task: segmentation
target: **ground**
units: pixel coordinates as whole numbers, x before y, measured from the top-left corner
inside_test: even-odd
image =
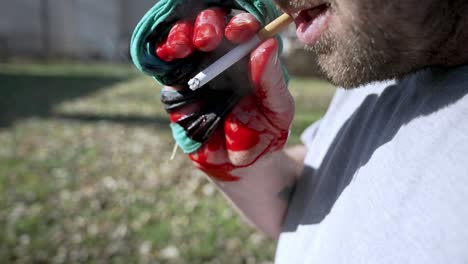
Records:
[[[159,86],[152,79],[141,74],[128,65],[68,64],[59,63],[47,64],[0,64],[0,227],[0,263],[74,263],[78,262],[109,263],[269,263],[273,260],[275,243],[246,225],[228,205],[200,171],[195,170],[185,156],[179,152],[174,161],[168,161],[173,145],[168,128],[168,120],[159,102]],[[297,103],[297,112],[289,144],[299,143],[298,136],[303,129],[322,115],[333,92],[331,86],[320,80],[292,78],[290,87]]]

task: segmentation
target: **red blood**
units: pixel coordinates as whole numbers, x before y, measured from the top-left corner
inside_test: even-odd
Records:
[[[258,96],[261,101],[267,98],[267,87],[263,87],[262,78],[268,63],[269,63],[271,54],[272,52],[276,51],[277,44],[272,45],[264,45],[265,47],[261,53],[256,53],[252,54],[249,62],[250,74],[250,78],[253,84],[256,88],[256,92],[257,98]],[[271,42],[275,40],[271,39],[266,42]]]
[[[199,167],[199,168],[213,178],[219,181],[228,182],[233,182],[241,180],[238,176],[235,176],[231,174],[231,172],[234,168],[235,167],[229,164],[215,165],[214,165],[206,163],[201,163],[202,167]]]
[[[289,129],[294,113],[294,104],[289,94],[284,94],[282,88],[284,84],[276,79],[273,73],[279,71],[278,67],[275,71],[274,66],[280,67],[274,64],[275,53],[277,52],[278,44],[275,39],[269,39],[260,46],[251,56],[249,63],[251,81],[254,86],[255,93],[258,103],[258,107],[275,131],[275,141],[270,147],[270,151],[280,150],[286,142],[289,135]],[[275,99],[282,98],[279,105]],[[265,76],[272,76],[268,79],[265,79]]]
[[[253,37],[260,28],[260,24],[252,14],[248,13],[242,13],[233,17],[227,25],[225,29],[225,37],[232,42],[238,44],[246,41]]]
[[[259,132],[252,129],[244,125],[238,124],[225,124],[228,126],[234,126],[238,127],[234,130],[230,129],[231,130],[226,130],[226,135],[229,139],[229,134],[233,133],[235,136],[235,140],[226,140],[226,146],[229,150],[234,151],[243,151],[248,150],[252,148],[260,142]]]
[[[282,130],[284,131],[280,131],[280,135],[277,139],[276,143],[272,146],[272,151],[274,151],[282,149],[286,143],[289,136],[289,130]]]
[[[294,107],[292,101],[283,92],[284,81],[276,75],[280,70],[276,55],[278,45],[275,40],[269,40],[262,44],[252,55],[249,63],[251,78],[254,89],[252,95],[244,97],[226,118],[224,126],[219,128],[212,136],[209,141],[204,144],[200,150],[190,156],[195,165],[214,179],[221,181],[230,182],[241,180],[237,174],[239,168],[246,168],[252,165],[266,153],[270,153],[282,149],[287,140]],[[247,155],[241,157],[242,166],[231,162],[232,154]],[[240,162],[237,158],[234,162]]]
[[[170,50],[167,46],[165,42],[161,42],[156,48],[156,54],[160,59],[164,61],[169,62],[173,61],[175,59],[172,54]]]
[[[194,47],[191,41],[193,33],[193,26],[190,22],[181,20],[175,23],[175,24],[170,31],[168,35],[166,45],[169,53],[173,55],[174,58],[180,59],[185,58],[190,55],[194,51]]]
[[[202,148],[195,153],[189,155],[190,159],[193,161],[196,166],[207,174],[214,179],[225,182],[232,182],[240,180],[240,177],[234,176],[231,172],[236,168],[231,164],[227,162],[227,161],[224,143],[223,138],[223,129],[219,128],[212,136],[202,147]],[[220,158],[220,164],[214,164],[208,161],[209,157]]]
[[[206,146],[206,150],[210,152],[213,152],[221,150],[224,146],[222,138],[222,130],[221,132],[219,128],[216,132],[217,134],[217,135],[213,137],[207,142]]]
[[[263,121],[264,119],[258,111],[256,102],[254,96],[247,96],[241,100],[233,111],[227,116],[224,129],[226,138],[226,148],[231,151],[245,151],[251,149],[260,142],[260,136],[263,131],[259,131],[257,125],[255,130],[254,125]]]
[[[223,35],[226,18],[227,13],[225,9],[221,8],[211,8],[203,11],[197,16],[194,27],[193,43],[197,49],[207,52],[212,51],[220,44],[223,38]]]
[[[202,102],[195,102],[175,111],[171,112],[169,116],[170,116],[170,121],[174,123],[177,122],[184,117],[188,115],[198,111],[202,106]]]
[[[231,172],[236,168],[231,164],[227,163],[221,164],[211,164],[206,161],[206,158],[198,157],[196,160],[191,154],[190,157],[197,167],[211,177],[219,181],[228,182],[234,182],[239,180],[241,179],[237,176],[233,176]]]

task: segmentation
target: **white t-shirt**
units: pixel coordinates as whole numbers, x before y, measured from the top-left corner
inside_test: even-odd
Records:
[[[304,171],[291,200],[283,231],[280,237],[276,257],[276,263],[317,263],[324,264],[347,263],[421,263],[425,264],[438,263],[468,263],[468,65],[449,70],[436,68],[423,70],[397,81],[373,84],[350,91],[338,90],[325,117],[304,132],[302,139],[308,150]]]

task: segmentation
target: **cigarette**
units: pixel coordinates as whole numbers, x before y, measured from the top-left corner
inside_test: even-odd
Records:
[[[263,41],[272,37],[286,28],[289,24],[293,22],[293,18],[287,14],[283,14],[262,29],[253,37],[247,42],[236,47],[227,53],[204,70],[199,73],[193,78],[189,80],[188,84],[191,90],[195,90],[200,88],[222,73],[230,67],[248,54]]]

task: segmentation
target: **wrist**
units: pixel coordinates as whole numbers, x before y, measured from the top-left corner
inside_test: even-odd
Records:
[[[269,175],[267,174],[291,175],[296,174],[296,167],[291,159],[285,154],[284,150],[275,150],[275,151],[267,153],[261,156],[254,162],[248,166],[242,167],[238,167],[232,170],[231,173],[239,178],[239,182],[245,179],[258,177],[263,174]]]
[[[233,202],[236,207],[241,208],[242,213],[247,216],[248,220],[254,223],[260,229],[272,237],[276,237],[281,228],[285,212],[288,206],[291,194],[296,182],[296,176],[293,161],[282,151],[277,151],[264,156],[251,166],[246,168],[239,169],[240,180],[233,182],[224,182],[213,180],[214,183],[227,198]]]

